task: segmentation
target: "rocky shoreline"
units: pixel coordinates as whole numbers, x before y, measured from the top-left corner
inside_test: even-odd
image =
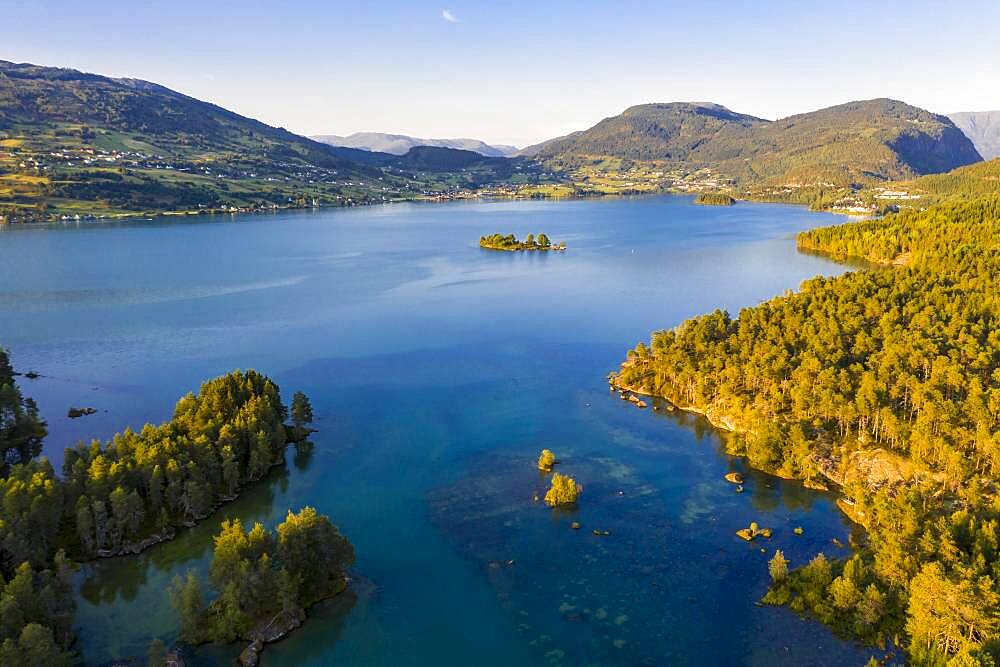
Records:
[[[220,497],[207,511],[170,527],[162,533],[156,533],[136,542],[125,544],[115,549],[99,549],[96,553],[97,559],[129,555],[137,555],[158,544],[169,541],[175,538],[180,528],[192,528],[227,504],[237,499],[240,494],[237,493]],[[297,430],[290,426],[286,425],[286,440],[285,449],[292,444],[299,444],[306,441],[309,435],[318,431],[312,428],[302,428]],[[285,465],[284,454],[280,460],[274,462],[260,479],[253,481],[258,482],[266,478],[274,468]]]
[[[272,643],[282,640],[305,623],[308,617],[308,610],[314,606],[328,600],[338,597],[350,588],[352,581],[351,577],[345,576],[340,585],[327,594],[323,595],[305,607],[294,610],[282,610],[266,622],[262,622],[249,633],[250,644],[239,653],[238,663],[244,667],[256,667],[260,661],[260,656],[266,644]]]
[[[98,549],[94,560],[129,555],[137,555],[156,545],[176,538],[179,529],[186,528],[192,528],[227,504],[237,499],[241,494],[237,493],[222,497],[205,512],[177,524],[170,526],[162,533],[156,533],[136,542],[128,543],[114,549]],[[282,459],[273,463],[266,473],[256,482],[263,480],[276,467],[285,465],[284,456]]]
[[[662,400],[666,402],[670,411],[674,409],[701,416],[714,427],[729,433],[740,434],[753,433],[747,429],[739,427],[733,418],[708,408],[701,408],[694,406],[683,406],[674,403],[665,397],[656,395],[645,389],[636,387],[620,382],[618,375],[612,372],[608,377],[610,387],[613,392],[618,392],[623,399],[635,403],[627,394],[638,395]],[[816,468],[821,476],[838,487],[842,487],[847,474],[838,469],[836,462],[829,460],[815,460]],[[821,479],[803,478],[780,474],[776,471],[755,468],[767,474],[781,478],[800,481],[804,487],[812,490],[828,492],[832,487]],[[853,503],[841,495],[836,503],[843,513],[854,522],[863,525],[857,512],[846,511],[843,501],[847,501],[853,508]]]
[[[852,500],[839,491],[849,483],[857,480],[872,489],[902,485],[926,479],[933,479],[940,482],[941,474],[918,469],[908,460],[883,448],[860,448],[850,452],[841,459],[813,455],[812,461],[819,476],[805,479],[782,474],[778,471],[756,468],[762,472],[785,479],[797,479],[807,489],[826,492],[836,489],[838,507],[854,523],[864,526],[864,514],[857,510]],[[618,374],[612,372],[608,377],[610,388],[624,397],[631,394],[655,398],[666,402],[670,409],[675,409],[702,416],[715,428],[734,434],[752,434],[751,430],[741,427],[733,417],[707,407],[677,405],[665,397],[656,395],[645,389],[620,382]]]

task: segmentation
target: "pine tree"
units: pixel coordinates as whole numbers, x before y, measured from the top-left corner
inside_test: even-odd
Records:
[[[158,638],[154,638],[147,649],[147,667],[165,667],[167,655],[167,650],[166,646],[162,640]]]
[[[172,604],[179,613],[180,619],[181,637],[188,641],[197,642],[201,639],[204,633],[203,622],[205,607],[199,582],[193,570],[189,570],[183,580],[178,574],[174,579],[169,591]]]
[[[96,547],[95,538],[95,531],[91,503],[86,496],[82,496],[77,500],[76,511],[76,524],[77,534],[84,552],[87,555],[92,555],[95,551]]]
[[[776,583],[780,583],[787,577],[788,571],[788,562],[781,550],[776,550],[774,555],[769,563],[769,571],[772,581]]]

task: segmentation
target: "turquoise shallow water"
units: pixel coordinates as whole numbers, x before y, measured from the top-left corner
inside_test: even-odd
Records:
[[[176,573],[206,568],[212,535],[225,515],[276,524],[288,508],[309,504],[330,515],[357,547],[355,594],[319,608],[302,630],[264,653],[266,665],[335,664],[395,665],[420,664],[837,664],[862,662],[870,653],[786,612],[754,605],[766,589],[766,563],[775,547],[799,564],[819,551],[841,556],[850,530],[827,495],[748,471],[747,493],[737,495],[721,476],[744,465],[723,455],[718,433],[696,418],[636,409],[608,392],[605,378],[635,341],[716,306],[734,311],[844,267],[794,251],[795,231],[840,220],[788,206],[746,204],[725,208],[693,206],[686,197],[594,201],[403,205],[258,217],[5,229],[0,232],[0,338],[20,370],[36,369],[44,377],[23,383],[51,424],[46,453],[58,466],[65,445],[170,416],[175,399],[209,376],[252,366],[275,377],[287,396],[299,388],[312,396],[319,430],[312,453],[288,452],[288,465],[198,527],[139,556],[87,565],[79,575],[78,634],[84,659],[95,664],[142,653],[153,636],[173,640],[177,626],[162,591]],[[553,448],[586,490],[576,513],[554,513],[531,501],[543,484],[532,463],[542,447]],[[479,235],[495,232],[545,233],[570,245],[565,255],[497,253],[478,249]],[[733,533],[753,519],[776,530],[771,543],[747,545]],[[191,654],[194,664],[226,664],[236,649],[211,647]],[[95,406],[101,412],[75,421],[64,418],[68,406]],[[590,535],[592,527],[611,531],[607,538]]]

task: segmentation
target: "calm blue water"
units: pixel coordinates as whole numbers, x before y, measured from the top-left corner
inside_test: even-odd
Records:
[[[170,417],[175,399],[208,378],[237,367],[267,371],[289,395],[298,388],[312,396],[320,430],[311,454],[288,453],[288,465],[200,526],[140,556],[87,565],[79,576],[79,647],[90,664],[144,653],[151,638],[174,639],[177,624],[162,591],[176,573],[206,569],[212,536],[224,515],[277,524],[288,509],[309,504],[330,515],[357,547],[356,593],[318,609],[303,629],[265,652],[265,665],[338,664],[393,665],[444,664],[832,664],[863,661],[869,653],[788,612],[754,605],[767,589],[766,562],[777,547],[798,564],[821,550],[838,557],[849,530],[829,496],[761,475],[752,475],[739,495],[721,476],[744,465],[723,455],[719,435],[697,419],[636,409],[608,392],[605,378],[634,343],[701,311],[754,305],[816,274],[839,274],[844,267],[794,251],[794,232],[841,219],[781,205],[693,206],[687,197],[629,200],[408,205],[250,217],[0,229],[0,338],[19,370],[36,370],[44,377],[22,383],[50,422],[46,454],[59,466],[65,445]],[[542,447],[552,448],[587,489],[576,513],[554,513],[531,500],[544,485],[532,463]],[[496,253],[477,248],[480,234],[544,232],[570,246],[564,255]],[[753,519],[776,530],[772,542],[745,544],[733,532]],[[196,664],[227,664],[236,648],[202,649],[191,656]],[[64,417],[69,406],[94,406],[100,413],[73,421]]]

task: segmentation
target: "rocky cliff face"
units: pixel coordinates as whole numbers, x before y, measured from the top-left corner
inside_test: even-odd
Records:
[[[888,142],[888,146],[899,156],[900,161],[918,174],[929,174],[946,172],[958,167],[981,161],[982,157],[973,144],[962,131],[950,123],[943,123],[935,132],[911,131],[902,131],[895,140]],[[941,117],[944,122],[946,117]]]
[[[955,113],[947,115],[957,127],[972,141],[976,148],[985,160],[989,160],[1000,157],[1000,110],[993,111]]]

